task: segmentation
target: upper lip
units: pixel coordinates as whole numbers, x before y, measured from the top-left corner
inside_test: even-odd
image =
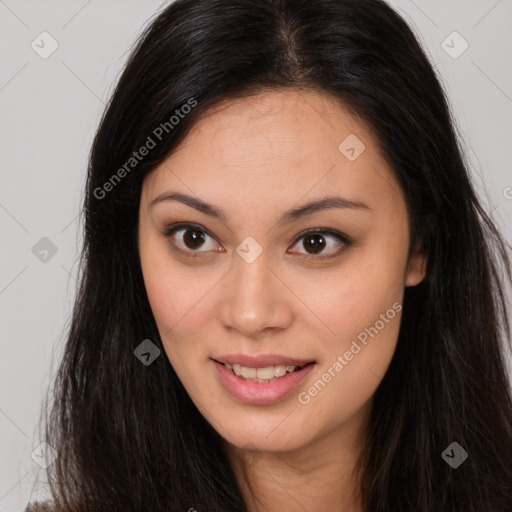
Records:
[[[228,355],[224,355],[213,358],[216,361],[220,363],[233,365],[238,364],[245,367],[252,368],[260,368],[283,365],[286,366],[302,366],[315,361],[311,359],[300,359],[272,354],[253,356],[241,354],[230,354]]]

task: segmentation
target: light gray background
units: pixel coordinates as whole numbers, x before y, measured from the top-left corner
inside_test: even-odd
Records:
[[[28,501],[44,495],[45,472],[30,456],[40,442],[37,430],[41,401],[61,353],[63,333],[68,321],[74,295],[77,259],[81,236],[77,216],[81,200],[89,148],[103,108],[135,38],[149,19],[167,2],[152,0],[38,0],[0,0],[0,223],[2,242],[0,274],[1,346],[0,369],[0,510],[7,512],[22,511]],[[397,0],[392,3],[410,22],[431,56],[444,82],[472,163],[475,179],[486,206],[500,226],[508,241],[512,241],[512,123],[512,77],[510,54],[512,47],[512,0]],[[46,30],[60,46],[48,59],[42,59],[30,46]],[[43,237],[49,238],[59,251],[44,263],[33,254],[32,247]],[[458,59],[451,58],[443,48],[443,41],[455,51],[461,49],[461,41],[450,36],[456,30],[470,45]]]

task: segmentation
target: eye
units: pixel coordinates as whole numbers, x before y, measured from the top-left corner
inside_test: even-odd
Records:
[[[316,261],[334,257],[340,254],[353,243],[346,235],[336,231],[318,228],[300,234],[296,239],[293,246],[287,252],[294,254],[299,254],[307,259]],[[200,226],[193,224],[181,223],[170,227],[162,233],[171,241],[171,249],[176,252],[183,253],[190,257],[204,257],[206,252],[213,251],[221,252],[223,251],[210,233]],[[302,247],[306,252],[301,252],[294,248],[302,239]]]
[[[317,229],[315,230],[310,230],[300,235],[294,245],[295,245],[302,239],[301,247],[305,249],[306,253],[302,253],[293,248],[287,252],[303,254],[307,259],[318,260],[334,257],[340,254],[351,245],[351,241],[346,235],[332,230]],[[329,254],[321,254],[323,251]]]
[[[205,230],[198,225],[188,224],[178,224],[171,227],[164,232],[165,236],[171,239],[171,243],[175,251],[189,253],[186,255],[192,257],[203,256],[203,254],[189,254],[195,252],[202,253],[218,249],[219,245],[215,242],[213,237]],[[208,239],[211,239],[209,248],[208,246]],[[206,250],[198,250],[205,247],[206,243]],[[177,238],[178,242],[173,239]]]

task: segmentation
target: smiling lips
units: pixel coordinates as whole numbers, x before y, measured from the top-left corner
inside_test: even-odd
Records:
[[[297,359],[274,355],[268,355],[257,357],[248,356],[241,354],[233,354],[219,357],[216,361],[224,365],[228,370],[232,370],[234,374],[246,380],[254,382],[267,383],[284,376],[288,373],[301,370],[306,365],[315,361]]]
[[[228,392],[239,401],[253,405],[268,405],[279,401],[286,397],[296,387],[301,384],[317,362],[310,360],[304,360],[272,355],[256,357],[246,356],[242,354],[233,354],[213,359],[222,383]]]
[[[298,369],[302,367],[291,365],[286,366],[284,365],[272,366],[260,368],[254,368],[243,366],[238,364],[232,365],[226,362],[225,366],[227,369],[232,370],[234,374],[247,380],[255,382],[271,382],[274,378],[279,378]]]

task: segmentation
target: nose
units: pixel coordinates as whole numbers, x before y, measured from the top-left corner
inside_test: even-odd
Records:
[[[292,293],[278,276],[276,271],[270,268],[266,259],[262,253],[253,263],[248,263],[236,255],[233,269],[228,274],[222,285],[222,297],[220,319],[225,328],[236,331],[245,337],[258,338],[275,329],[284,329],[290,326],[293,320]]]

